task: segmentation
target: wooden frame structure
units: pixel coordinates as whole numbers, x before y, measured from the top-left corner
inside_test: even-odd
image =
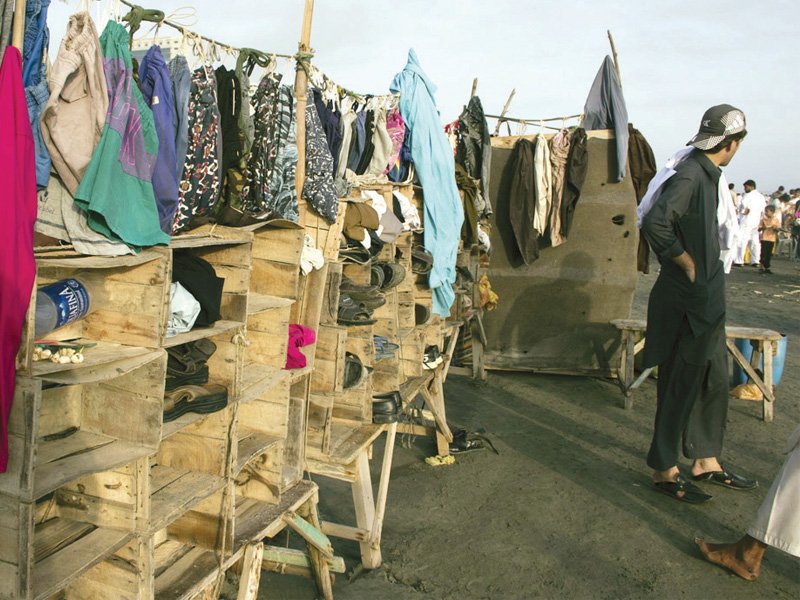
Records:
[[[773,358],[777,352],[777,345],[782,337],[780,333],[768,329],[732,326],[726,326],[726,346],[731,356],[763,394],[762,419],[767,422],[774,420],[774,409],[775,395],[773,381]],[[637,377],[634,373],[635,356],[644,348],[646,332],[646,322],[642,320],[628,319],[617,319],[610,322],[620,332],[621,340],[620,362],[615,374],[624,397],[624,408],[629,409],[633,407],[633,393],[652,372],[654,368],[646,368]],[[755,348],[750,361],[745,358],[735,343],[738,338],[755,342]],[[756,372],[763,356],[763,376]]]

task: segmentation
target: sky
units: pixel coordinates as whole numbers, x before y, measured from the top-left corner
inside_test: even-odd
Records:
[[[508,116],[534,120],[580,114],[596,73],[610,48],[606,30],[611,30],[616,46],[629,119],[649,140],[659,166],[695,134],[706,107],[727,102],[745,111],[748,136],[725,173],[739,191],[744,179],[754,179],[761,191],[800,187],[800,116],[797,109],[800,92],[797,27],[800,22],[800,3],[795,0],[730,0],[726,2],[647,0],[315,0],[311,38],[315,64],[338,84],[361,93],[386,94],[393,77],[405,64],[409,48],[414,48],[427,75],[438,87],[436,98],[444,123],[457,118],[470,93],[474,77],[479,79],[477,90],[487,114],[499,114],[512,89],[517,89]],[[269,52],[292,54],[297,50],[305,0],[194,0],[193,30],[232,45],[253,47]],[[51,53],[54,58],[69,15],[88,3],[96,20],[112,11],[117,0],[54,0],[50,8]],[[169,15],[187,4],[186,0],[143,3],[144,8],[159,8]],[[278,67],[291,78],[294,69],[284,60]],[[536,133],[539,126],[529,127],[525,133]],[[172,35],[164,26],[160,35]],[[120,5],[119,16],[128,10]],[[521,132],[512,124],[513,135]]]

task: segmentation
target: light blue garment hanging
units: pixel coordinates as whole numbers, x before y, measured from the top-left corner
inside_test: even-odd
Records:
[[[393,93],[400,93],[399,109],[411,136],[411,156],[418,176],[424,191],[424,240],[426,249],[433,255],[434,261],[428,284],[433,291],[433,312],[442,316],[448,316],[455,297],[453,286],[456,275],[455,266],[461,230],[464,218],[462,205],[456,185],[453,150],[445,135],[434,97],[436,87],[423,71],[414,50],[410,48],[407,63],[403,70],[395,76],[390,88]]]
[[[625,178],[628,149],[628,116],[625,102],[620,82],[612,60],[609,56],[606,56],[597,74],[585,104],[583,126],[585,130],[614,129],[616,141],[617,169],[617,181],[621,182]]]

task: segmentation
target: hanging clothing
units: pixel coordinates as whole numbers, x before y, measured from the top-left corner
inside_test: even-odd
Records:
[[[402,217],[403,226],[405,231],[422,231],[422,224],[420,216],[416,206],[412,204],[408,198],[398,190],[394,189],[393,194],[394,199],[399,207],[399,215],[397,215],[397,210],[394,211],[398,218]]]
[[[172,94],[172,87],[166,62],[158,45],[153,45],[143,58],[139,68],[139,75],[142,85],[142,94],[146,103],[151,109],[158,139],[158,150],[152,178],[153,190],[155,194],[161,230],[168,234],[171,233],[172,224],[179,200],[178,181],[175,169],[176,160],[174,125],[174,100]]]
[[[620,182],[625,178],[628,153],[628,114],[620,82],[611,57],[606,56],[597,74],[585,103],[583,126],[585,130],[613,129],[615,134],[617,164],[615,181]]]
[[[568,130],[562,129],[551,139],[550,151],[552,179],[551,192],[551,207],[549,223],[550,227],[550,241],[551,247],[555,247],[567,241],[561,234],[561,208],[565,185],[566,169],[570,146],[570,136]]]
[[[106,77],[109,100],[109,109],[102,135],[75,195],[75,203],[88,214],[89,227],[112,239],[118,239],[134,247],[141,247],[169,243],[170,237],[161,230],[152,183],[152,178],[158,147],[158,140],[152,113],[145,102],[139,89],[133,83],[133,71],[127,30],[119,23],[109,21],[100,39],[104,57],[103,68]]]
[[[220,166],[220,171],[223,178],[230,168],[238,165],[242,157],[242,141],[239,127],[240,113],[242,109],[241,93],[239,80],[233,70],[228,70],[222,65],[215,70],[215,76],[217,87],[218,108],[220,115],[220,127],[222,142],[222,148]]]
[[[394,108],[387,114],[386,123],[387,131],[392,143],[392,147],[383,174],[388,174],[399,162],[400,153],[405,135],[406,129],[405,124],[398,109]]]
[[[588,167],[587,134],[583,128],[577,128],[572,133],[570,141],[570,149],[565,174],[565,187],[560,210],[561,234],[564,239],[568,237],[577,204],[580,198],[581,190],[585,180]]]
[[[0,473],[6,472],[8,463],[8,423],[15,387],[16,354],[20,344],[23,325],[28,308],[35,276],[35,265],[33,253],[33,230],[36,217],[36,183],[34,143],[29,123],[22,78],[22,61],[18,48],[7,46],[0,68],[0,163],[3,167],[0,171],[0,208],[4,217],[0,220],[0,271],[4,285],[0,285]]]
[[[256,64],[249,59],[250,54],[245,52],[240,52],[238,57],[235,71],[239,84],[241,107],[239,114],[239,127],[242,146],[242,155],[243,159],[247,158],[251,150],[254,139],[255,127],[251,107],[250,86],[250,82],[249,78]]]
[[[333,160],[313,99],[309,98],[306,108],[305,120],[306,130],[306,177],[303,185],[302,196],[327,222],[331,223],[335,222],[338,210],[338,200],[334,186],[333,175]]]
[[[52,161],[52,165],[71,194],[75,194],[88,166],[105,127],[109,98],[103,67],[103,57],[95,25],[87,12],[71,15],[68,26],[49,76],[50,96],[41,116],[41,132]]]
[[[189,136],[183,176],[179,186],[179,204],[172,227],[173,234],[177,234],[191,226],[191,221],[211,214],[218,200],[221,186],[220,175],[220,117],[216,95],[217,86],[213,69],[209,66],[202,66],[193,70],[188,112]]]
[[[172,88],[172,94],[174,106],[173,116],[174,140],[176,159],[176,174],[178,182],[182,181],[188,146],[189,130],[188,117],[189,97],[191,89],[192,75],[185,57],[177,55],[169,62],[168,67]]]
[[[242,193],[245,210],[252,214],[270,213],[278,217],[297,222],[299,214],[294,178],[296,169],[297,153],[295,138],[294,104],[291,90],[286,86],[280,86],[281,75],[269,72],[263,77],[253,98],[255,131],[254,141],[248,161],[246,183]]]
[[[643,134],[629,123],[629,140],[628,159],[632,182],[634,189],[637,206],[641,203],[642,199],[647,191],[647,187],[657,172],[657,167],[653,151]],[[637,250],[637,270],[645,274],[649,273],[649,263],[650,249],[645,237],[640,235]]]
[[[42,113],[49,97],[49,91],[46,79],[46,66],[43,56],[49,42],[49,32],[46,20],[50,0],[29,0],[26,4],[25,29],[23,47],[23,81],[36,154],[36,171],[37,187],[46,188],[49,177],[51,164],[50,157],[42,136],[40,122]]]
[[[314,104],[327,141],[328,147],[333,159],[333,174],[337,172],[343,137],[343,131],[341,127],[341,114],[339,110],[326,103],[320,90],[316,88],[312,90]]]
[[[118,240],[110,239],[104,235],[95,231],[89,226],[87,213],[79,208],[57,175],[50,176],[47,189],[38,191],[38,209],[35,230],[40,233],[72,244],[76,252],[84,255],[117,256],[136,253],[128,245]]]
[[[270,208],[282,218],[296,222],[299,220],[299,211],[295,180],[298,157],[298,152],[296,142],[296,119],[295,102],[292,88],[287,85],[282,85],[279,90],[278,137],[280,144],[280,149],[276,157],[270,187]]]
[[[349,110],[342,113],[341,119],[342,141],[336,167],[335,176],[336,181],[345,179],[345,176],[350,150],[353,139],[354,125],[356,118],[356,114],[353,110]]]
[[[458,119],[456,161],[464,165],[466,171],[471,177],[480,181],[480,190],[484,205],[478,208],[480,217],[485,218],[492,214],[492,208],[489,194],[491,163],[491,140],[488,126],[479,96],[472,96]]]
[[[346,167],[357,174],[360,161],[365,149],[366,139],[366,129],[367,111],[361,110],[355,114],[355,119],[352,126],[351,142]]]
[[[411,151],[411,132],[406,125],[405,132],[398,159],[387,175],[390,180],[399,184],[407,184],[412,182],[414,178],[414,173],[412,156]]]
[[[393,149],[393,141],[387,129],[387,114],[385,109],[381,108],[375,110],[375,114],[374,129],[372,139],[373,150],[371,159],[365,172],[365,175],[384,176],[386,171],[390,155]]]
[[[552,168],[550,155],[549,144],[545,136],[540,134],[536,140],[534,152],[534,163],[535,193],[536,203],[533,226],[539,235],[543,236],[548,226],[552,200]]]
[[[357,175],[364,175],[372,159],[375,146],[373,137],[374,137],[376,121],[376,110],[367,110],[364,125],[364,145],[357,166],[354,170]]]
[[[461,202],[455,182],[454,161],[453,155],[442,128],[434,97],[436,87],[422,69],[415,52],[411,49],[408,56],[408,61],[402,72],[396,75],[390,87],[391,91],[400,93],[400,110],[407,127],[412,131],[411,148],[414,164],[425,194],[424,210],[425,216],[424,245],[434,258],[434,266],[429,275],[429,285],[433,292],[433,312],[442,316],[448,316],[455,297],[452,285],[455,281],[455,267],[461,229],[464,218]]]
[[[538,236],[533,227],[535,214],[534,163],[534,143],[522,137],[514,146],[511,159],[511,180],[509,194],[509,209],[510,225],[515,238],[520,255],[525,264],[530,264],[539,258]]]
[[[461,164],[456,163],[455,168],[456,183],[462,199],[465,217],[461,235],[467,247],[478,243],[478,224],[479,218],[476,206],[476,199],[480,194],[479,190],[480,182],[469,175],[465,169]]]

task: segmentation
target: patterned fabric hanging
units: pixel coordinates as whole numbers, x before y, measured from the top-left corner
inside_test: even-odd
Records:
[[[220,190],[220,154],[219,150],[220,132],[220,117],[217,104],[216,91],[217,85],[213,69],[208,66],[202,66],[193,72],[188,111],[189,130],[188,145],[183,176],[180,186],[180,201],[173,225],[173,234],[177,234],[188,226],[193,218],[203,217],[211,213],[218,199]]]
[[[336,220],[338,209],[338,200],[333,181],[333,158],[320,120],[312,98],[309,98],[305,116],[306,130],[306,175],[302,192],[303,196],[316,211],[331,224]]]

